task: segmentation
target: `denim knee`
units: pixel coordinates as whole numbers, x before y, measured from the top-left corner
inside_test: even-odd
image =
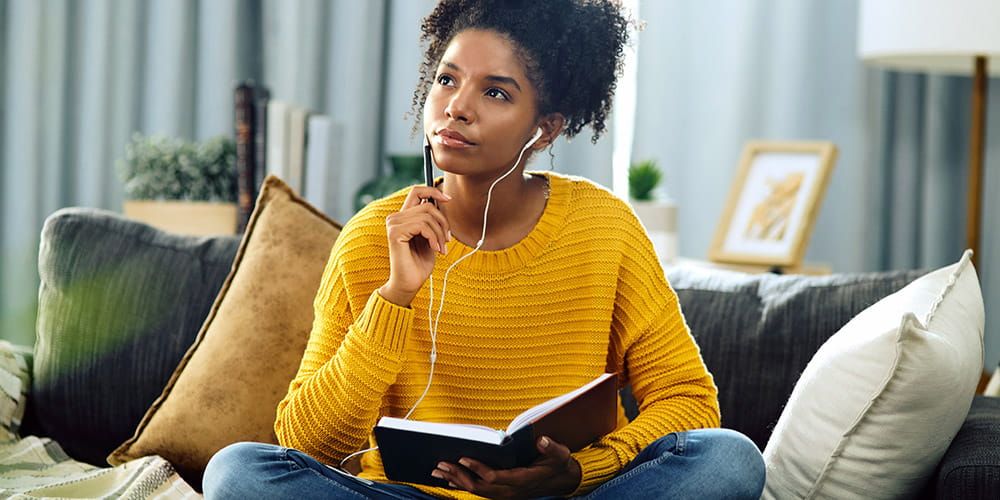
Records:
[[[202,485],[205,498],[248,498],[246,489],[253,491],[254,465],[259,465],[263,452],[276,447],[267,444],[250,442],[239,442],[227,446],[213,455],[205,469]]]
[[[749,438],[738,432],[727,429],[706,429],[697,431],[689,437],[689,440],[704,440],[708,445],[704,448],[705,462],[716,464],[718,473],[716,478],[719,491],[725,498],[760,498],[765,482],[765,466],[762,455],[757,447]]]

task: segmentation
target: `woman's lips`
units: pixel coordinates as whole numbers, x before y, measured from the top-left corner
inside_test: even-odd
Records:
[[[438,143],[444,146],[452,148],[469,148],[475,145],[452,136],[439,134],[435,136]]]

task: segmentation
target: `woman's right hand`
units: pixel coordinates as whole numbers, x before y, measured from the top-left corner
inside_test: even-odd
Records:
[[[401,306],[408,306],[416,294],[433,271],[437,253],[446,253],[446,244],[450,239],[448,221],[439,209],[427,200],[432,198],[439,203],[447,203],[451,198],[435,187],[423,186],[415,186],[411,190],[405,200],[400,211],[386,217],[387,234],[390,265],[390,278],[379,291],[384,298]]]

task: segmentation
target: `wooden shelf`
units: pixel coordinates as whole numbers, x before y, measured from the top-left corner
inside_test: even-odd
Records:
[[[793,274],[818,276],[831,274],[832,270],[829,265],[821,264],[804,264],[800,266],[790,267],[779,267],[762,265],[742,264],[734,264],[679,257],[673,261],[664,265],[665,269],[669,269],[675,267],[695,267],[700,268],[725,270],[755,274],[769,273],[780,274]]]

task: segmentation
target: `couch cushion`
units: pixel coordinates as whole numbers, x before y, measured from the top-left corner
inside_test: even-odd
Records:
[[[924,487],[968,413],[983,366],[984,303],[969,251],[957,263],[927,274],[860,313],[832,337],[816,353],[799,380],[763,453],[768,472],[764,498],[912,498]]]
[[[274,176],[266,178],[231,270],[200,332],[157,400],[153,403],[132,436],[107,458],[112,465],[151,454],[165,457],[191,485],[200,490],[202,473],[210,458],[223,447],[238,441],[277,443],[273,430],[276,408],[297,371],[313,324],[313,302],[330,252],[341,227],[308,204]]]
[[[821,344],[860,311],[906,285],[926,271],[901,271],[820,276],[777,275],[769,274],[755,275],[699,268],[680,267],[668,269],[668,279],[678,295],[685,318],[700,347],[705,362],[719,389],[719,400],[723,426],[739,431],[748,436],[763,450],[774,426],[800,374]]]
[[[994,499],[1000,490],[1000,398],[977,396],[974,400],[966,420],[952,442],[940,463],[936,482],[937,488],[936,499]]]
[[[169,234],[111,212],[86,208],[61,209],[47,218],[42,230],[39,257],[40,288],[32,387],[28,411],[32,418],[25,422],[23,432],[53,437],[75,459],[104,466],[106,455],[131,434],[150,404],[155,400],[196,335],[231,266],[240,240],[236,237],[194,237]]]

